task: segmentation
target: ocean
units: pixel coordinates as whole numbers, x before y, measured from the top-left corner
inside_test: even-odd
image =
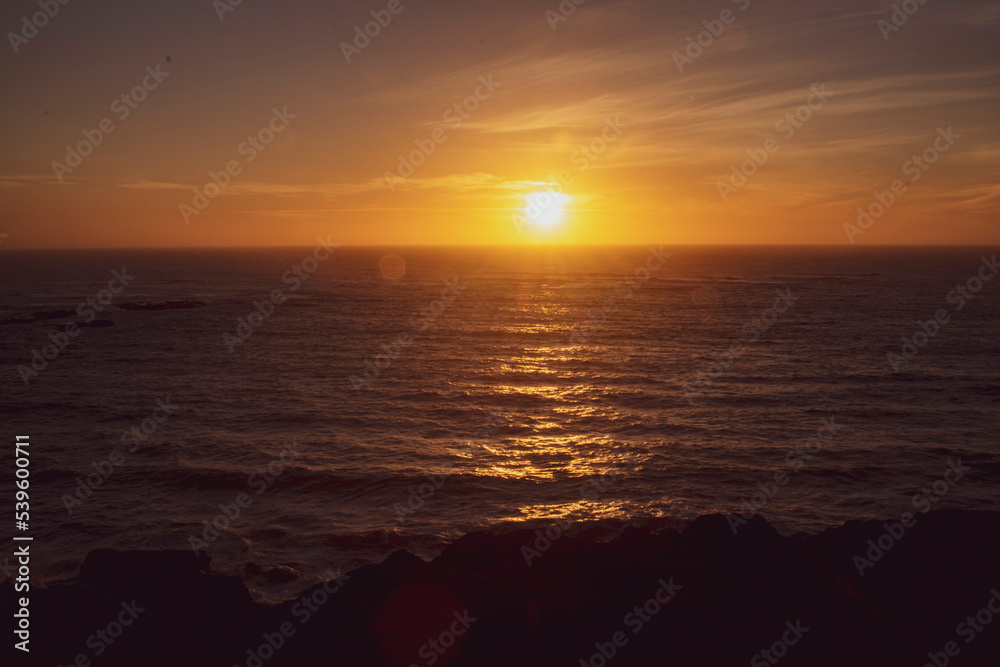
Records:
[[[935,508],[1000,510],[1000,281],[992,278],[992,248],[783,247],[727,246],[431,248],[331,247],[270,249],[3,251],[0,272],[2,411],[8,436],[31,436],[33,574],[48,580],[70,577],[92,549],[202,549],[212,555],[214,571],[241,575],[259,600],[285,600],[339,568],[343,573],[404,548],[427,559],[467,532],[567,526],[569,531],[608,540],[628,526],[676,528],[705,513],[760,513],[783,534],[814,533],[852,519],[887,519]]]

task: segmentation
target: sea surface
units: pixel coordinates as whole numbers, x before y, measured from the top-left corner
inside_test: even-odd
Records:
[[[996,248],[647,247],[537,248],[311,248],[204,250],[0,251],[0,392],[5,438],[30,434],[33,567],[46,580],[71,576],[92,549],[205,549],[216,571],[239,574],[259,599],[282,600],[337,569],[345,572],[404,548],[427,558],[469,531],[544,528],[560,517],[577,531],[608,540],[628,525],[677,528],[703,513],[757,511],[784,533],[815,532],[851,519],[891,519],[927,506],[1000,511],[1000,278],[979,282],[980,291],[958,298]],[[83,328],[41,369],[29,374],[34,349],[52,356],[65,324],[90,318],[86,301],[107,288],[115,270],[128,282],[94,318],[114,325]],[[198,307],[163,310],[121,310],[122,303],[201,301]],[[14,456],[8,452],[0,487],[10,498]],[[943,482],[951,461],[967,467],[958,483]],[[71,317],[32,314],[69,310]]]

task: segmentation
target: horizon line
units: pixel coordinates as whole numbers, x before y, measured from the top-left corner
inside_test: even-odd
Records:
[[[496,248],[633,248],[655,245],[675,247],[769,247],[832,248],[979,248],[994,245],[990,243],[934,243],[888,244],[871,243],[862,245],[846,243],[673,243],[658,241],[630,243],[519,243],[475,244],[335,244],[338,249],[414,248],[443,249],[475,248],[479,249]],[[315,244],[291,244],[287,245],[173,246],[33,246],[0,248],[0,253],[12,251],[78,251],[163,250],[257,250],[293,248],[306,248]]]

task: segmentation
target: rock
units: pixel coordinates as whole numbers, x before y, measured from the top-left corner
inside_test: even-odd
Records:
[[[243,570],[248,574],[252,576],[261,577],[266,580],[273,583],[287,583],[295,580],[299,578],[298,573],[292,568],[280,565],[274,566],[263,566],[257,563],[248,562]]]
[[[203,553],[197,555],[192,551],[171,550],[165,551],[140,550],[132,551],[119,551],[107,549],[99,549],[89,553],[80,568],[80,580],[96,583],[128,582],[135,583],[147,581],[153,578],[162,579],[190,578],[210,572],[210,558]]]
[[[152,311],[184,309],[191,309],[206,306],[205,302],[193,300],[182,301],[148,302],[125,302],[117,305],[118,308],[125,310]]]
[[[101,667],[142,665],[308,667],[334,664],[383,666],[439,664],[454,667],[585,665],[631,666],[775,664],[762,657],[761,650],[781,652],[781,665],[881,667],[885,665],[924,664],[950,640],[960,646],[962,666],[994,665],[1000,650],[1000,616],[966,643],[955,625],[983,609],[1000,586],[1000,513],[942,510],[919,516],[915,525],[900,533],[894,521],[850,522],[817,535],[783,538],[761,517],[753,517],[734,534],[724,515],[701,517],[681,532],[630,529],[608,544],[562,535],[528,567],[519,549],[537,538],[536,530],[471,534],[459,539],[430,564],[402,550],[379,564],[362,567],[335,581],[315,585],[295,599],[270,608],[253,602],[240,578],[211,574],[208,558],[188,552],[92,552],[76,579],[32,592],[32,627],[46,640],[37,647],[37,664],[70,664],[97,628],[104,628],[131,601],[147,610],[100,658]],[[883,552],[859,573],[853,558],[866,555],[882,539]],[[11,612],[13,597],[9,585],[1,597],[4,615]]]
[[[60,319],[72,317],[74,313],[68,310],[57,310],[55,311],[44,311],[32,313],[32,317],[35,318],[35,321],[49,319]]]

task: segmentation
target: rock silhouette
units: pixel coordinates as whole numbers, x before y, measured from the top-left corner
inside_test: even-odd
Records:
[[[957,635],[960,622],[985,608],[1000,584],[1000,513],[941,510],[919,516],[916,525],[900,533],[895,521],[853,521],[813,536],[781,537],[762,517],[754,517],[734,535],[726,516],[702,516],[682,531],[651,532],[632,528],[606,544],[564,534],[527,566],[521,548],[541,539],[536,531],[465,535],[428,563],[404,551],[303,592],[298,598],[271,608],[254,602],[239,577],[211,574],[209,557],[187,551],[91,552],[74,579],[32,592],[33,655],[46,665],[71,665],[81,653],[96,665],[351,666],[653,665],[924,665],[937,653],[961,666],[996,665],[1000,650],[1000,620]],[[4,608],[12,608],[13,592],[8,584],[4,591]],[[142,608],[127,627],[112,624]],[[955,642],[958,658],[943,654],[947,642]]]

